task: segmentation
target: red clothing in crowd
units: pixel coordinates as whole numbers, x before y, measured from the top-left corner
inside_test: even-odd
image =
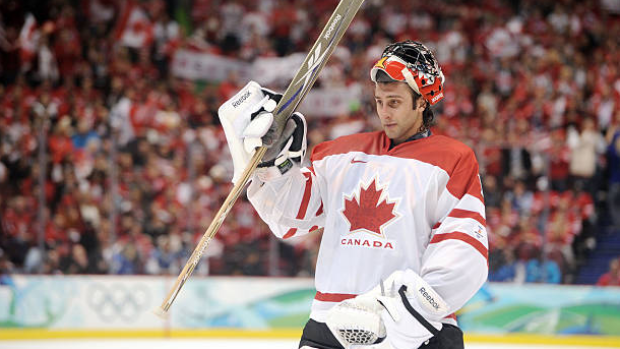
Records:
[[[597,281],[596,285],[601,286],[620,286],[620,258],[616,258],[611,261],[609,271],[601,276]]]
[[[620,273],[611,274],[613,272],[609,272],[604,274],[598,279],[596,285],[601,286],[620,286]]]
[[[60,135],[52,135],[49,140],[49,145],[50,151],[52,158],[53,163],[59,163],[73,152],[73,145],[71,140],[69,137]]]

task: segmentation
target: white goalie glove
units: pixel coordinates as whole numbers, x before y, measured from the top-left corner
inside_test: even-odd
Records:
[[[405,271],[396,271],[386,280],[369,292],[346,301],[342,302],[330,310],[326,322],[328,327],[345,349],[407,349],[418,348],[441,330],[442,326],[441,320],[449,314],[448,304],[416,273],[409,269]]]
[[[354,298],[343,301],[330,310],[326,320],[326,324],[332,333],[345,349],[354,348],[382,348],[373,344],[380,343],[386,338],[386,329],[383,321],[381,315],[383,308],[377,300],[378,295],[374,290],[366,294],[358,296]]]
[[[233,97],[220,106],[218,113],[219,118],[223,127],[233,160],[234,172],[232,182],[236,183],[258,147],[267,146],[268,150],[265,154],[255,173],[263,182],[282,176],[294,166],[299,166],[305,156],[307,145],[306,138],[307,128],[304,116],[297,112],[290,117],[280,137],[276,139],[275,132],[278,126],[275,122],[273,113],[281,95],[261,87],[258,83],[251,81]]]

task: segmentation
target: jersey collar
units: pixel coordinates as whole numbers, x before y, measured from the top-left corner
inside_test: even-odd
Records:
[[[417,133],[413,135],[409,138],[400,144],[404,143],[420,139],[428,137],[432,134],[430,129],[428,129]],[[394,142],[393,144],[392,140],[389,140],[389,148],[390,150],[395,147]]]

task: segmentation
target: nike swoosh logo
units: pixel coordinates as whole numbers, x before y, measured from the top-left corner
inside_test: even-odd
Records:
[[[351,160],[351,164],[360,163],[367,163],[367,161],[364,161],[353,159]]]

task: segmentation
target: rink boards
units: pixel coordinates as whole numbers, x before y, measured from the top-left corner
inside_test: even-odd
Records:
[[[150,311],[158,307],[173,281],[173,277],[117,276],[15,276],[5,285],[0,286],[0,339],[90,338],[94,337],[141,338],[298,338],[302,327],[308,317],[308,311],[315,292],[312,279],[266,278],[193,278],[187,283],[175,302],[166,321],[155,317]],[[459,321],[469,341],[485,343],[526,343],[620,347],[620,288],[604,288],[585,286],[520,285],[508,284],[488,284],[458,313]]]

